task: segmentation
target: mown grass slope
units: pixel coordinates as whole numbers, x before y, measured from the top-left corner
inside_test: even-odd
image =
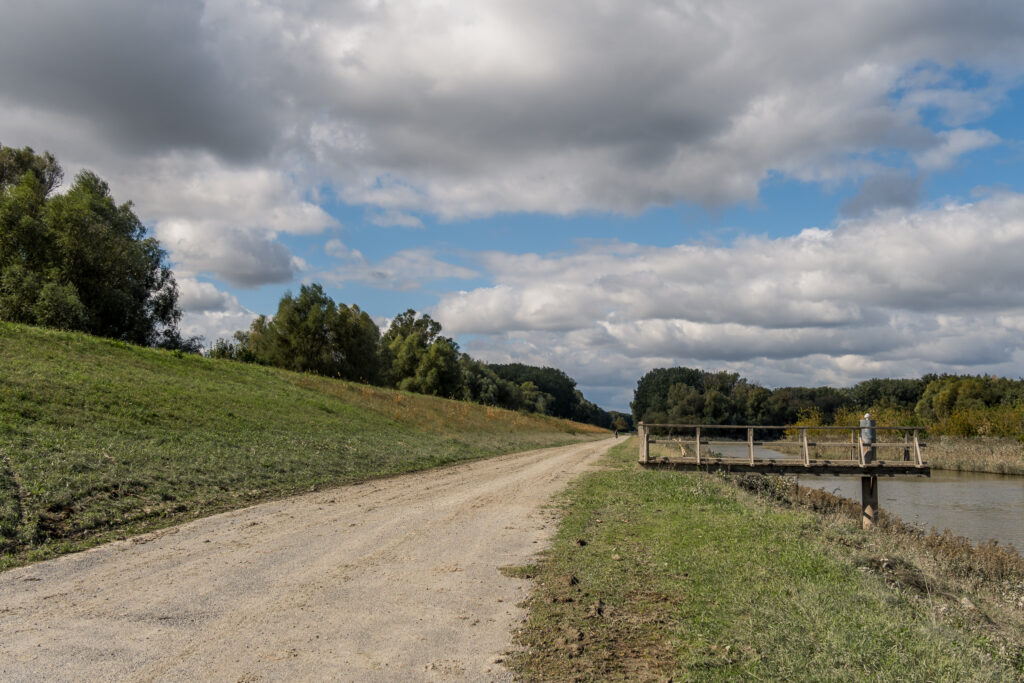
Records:
[[[148,349],[79,334],[0,323],[0,568],[79,549],[101,542],[265,499],[476,458],[581,440],[606,432],[586,425],[239,363]]]

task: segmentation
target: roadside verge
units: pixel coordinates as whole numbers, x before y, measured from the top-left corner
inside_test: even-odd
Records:
[[[641,470],[634,465],[635,446],[628,441],[609,452],[610,469],[588,474],[573,483],[560,501],[564,516],[550,550],[535,564],[509,571],[536,581],[528,602],[529,616],[517,639],[524,649],[512,657],[509,665],[526,680],[639,680],[744,678],[758,680],[815,680],[832,679],[1009,680],[1024,675],[1024,604],[1017,604],[1024,578],[1011,571],[1000,579],[960,570],[958,580],[940,548],[912,547],[912,534],[865,533],[840,512],[824,514],[745,491],[723,478],[710,475]]]

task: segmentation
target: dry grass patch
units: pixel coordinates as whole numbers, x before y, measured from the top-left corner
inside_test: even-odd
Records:
[[[930,438],[925,454],[925,458],[931,466],[937,469],[1002,474],[1024,475],[1024,444],[1018,439],[995,437],[954,437],[940,436]]]

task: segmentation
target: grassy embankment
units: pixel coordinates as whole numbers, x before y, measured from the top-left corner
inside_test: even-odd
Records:
[[[510,657],[510,665],[528,680],[718,680],[1013,680],[1024,677],[1024,564],[1018,556],[993,546],[973,548],[957,539],[925,535],[891,520],[869,533],[859,529],[859,510],[851,514],[842,501],[821,492],[796,493],[784,479],[754,476],[745,482],[756,494],[721,476],[637,469],[634,440],[612,449],[609,469],[584,476],[571,486],[561,503],[565,514],[553,545],[535,565],[507,570],[536,581],[527,623],[517,637],[524,650]]]
[[[0,569],[263,500],[481,457],[578,441],[606,432],[586,425],[238,363],[157,351],[93,337],[0,323]]]

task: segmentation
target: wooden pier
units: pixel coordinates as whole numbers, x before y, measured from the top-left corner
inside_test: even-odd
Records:
[[[639,463],[646,468],[691,471],[799,475],[861,476],[862,480],[862,525],[869,529],[877,521],[878,499],[877,477],[912,476],[930,476],[930,467],[921,459],[924,445],[919,438],[921,427],[877,426],[868,416],[857,426],[799,426],[795,427],[738,425],[655,424],[638,423],[640,456]],[[783,431],[796,436],[795,440],[754,440],[755,432]],[[822,441],[809,439],[808,433],[821,432],[828,435],[850,431],[850,441]],[[746,440],[708,439],[708,434],[715,430],[727,430],[734,434],[746,431]],[[747,457],[726,457],[711,450],[712,446],[747,450]],[[877,431],[902,433],[902,440],[877,441],[875,437]],[[770,449],[783,449],[771,457],[755,457],[755,446]],[[879,449],[895,451],[896,458],[879,459]],[[668,447],[652,457],[651,445]],[[839,454],[835,457],[819,457],[822,451]],[[660,432],[659,436],[652,436],[652,431]]]

